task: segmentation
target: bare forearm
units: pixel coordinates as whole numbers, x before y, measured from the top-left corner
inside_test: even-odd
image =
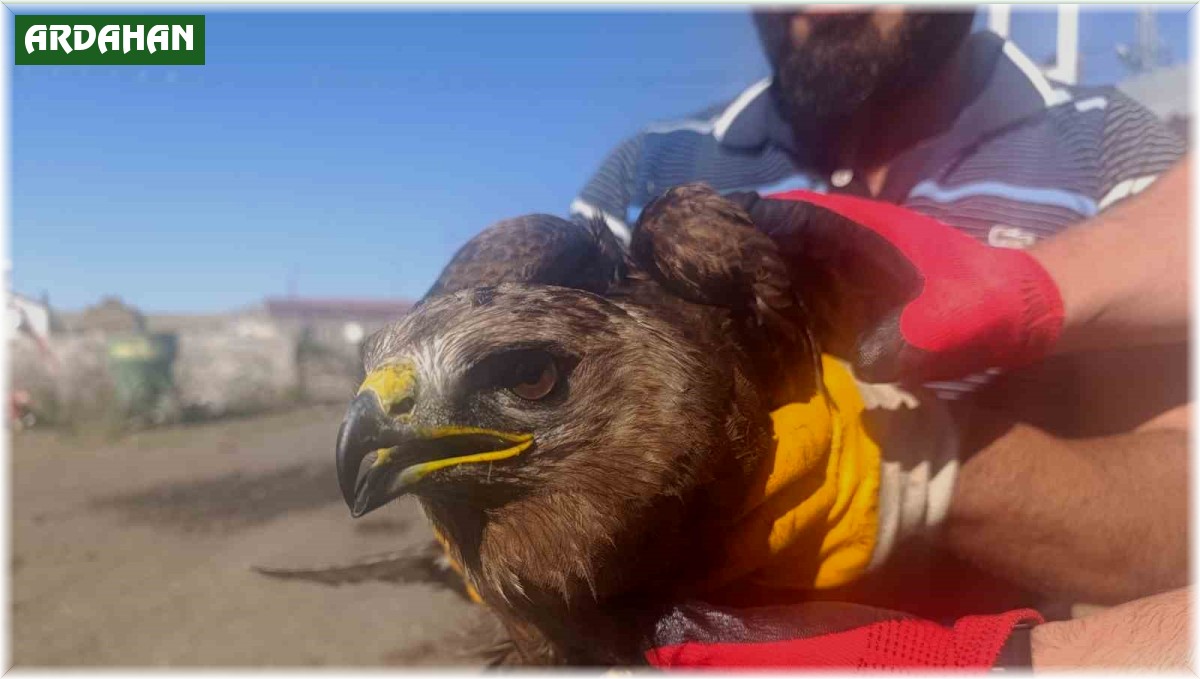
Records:
[[[1057,281],[1064,303],[1065,321],[1057,352],[1066,353],[1087,349],[1178,341],[1186,337],[1188,322],[1187,290],[1190,156],[1162,175],[1152,186],[1093,220],[1033,248],[1030,252]]]
[[[1182,669],[1190,666],[1192,653],[1189,644],[1189,623],[1190,589],[1180,589],[1124,604],[1082,619],[1043,624],[1033,629],[1031,637],[1033,666],[1035,670],[1048,669]]]
[[[1116,603],[1187,584],[1188,453],[1186,433],[1179,431],[1150,431],[1088,439],[1062,440],[1023,423],[1009,427],[962,465],[944,535],[950,549],[976,565],[1036,591],[1097,603]]]

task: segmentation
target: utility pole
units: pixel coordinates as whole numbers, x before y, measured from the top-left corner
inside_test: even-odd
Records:
[[[1157,25],[1154,7],[1150,5],[1140,5],[1135,20],[1135,41],[1133,45],[1120,44],[1116,46],[1117,55],[1126,66],[1135,74],[1154,70],[1158,65],[1164,49],[1157,35]]]
[[[1136,22],[1138,60],[1143,70],[1153,70],[1158,63],[1159,43],[1153,6],[1148,5],[1139,6]]]

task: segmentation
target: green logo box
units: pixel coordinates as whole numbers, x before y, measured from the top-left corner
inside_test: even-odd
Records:
[[[205,17],[201,15],[15,15],[15,65],[205,65]]]

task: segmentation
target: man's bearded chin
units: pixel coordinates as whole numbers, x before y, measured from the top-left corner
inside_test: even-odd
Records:
[[[813,20],[807,36],[800,45],[793,45],[791,34],[792,15],[784,13],[757,13],[754,18],[767,56],[775,75],[774,97],[784,116],[801,138],[831,140],[865,104],[891,101],[932,78],[969,33],[973,17],[972,12],[904,13],[899,24],[883,34],[868,13],[822,16]]]

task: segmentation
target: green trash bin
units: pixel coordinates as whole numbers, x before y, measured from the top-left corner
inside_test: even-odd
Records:
[[[141,419],[150,418],[162,399],[171,391],[173,384],[171,369],[176,356],[177,342],[175,335],[166,333],[121,336],[110,339],[107,348],[108,365],[114,384],[119,405],[126,417]]]

